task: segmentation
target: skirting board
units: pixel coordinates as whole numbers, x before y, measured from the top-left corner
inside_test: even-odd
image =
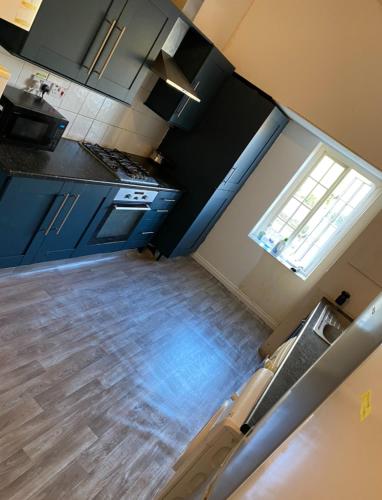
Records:
[[[197,262],[211,274],[220,282],[236,297],[243,303],[256,315],[264,321],[264,323],[274,330],[278,325],[276,321],[258,305],[253,303],[246,294],[242,291],[208,261],[198,253],[194,253],[192,256],[195,261]]]

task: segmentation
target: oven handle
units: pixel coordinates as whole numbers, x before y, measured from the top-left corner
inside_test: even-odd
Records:
[[[113,205],[113,209],[119,211],[150,211],[151,209],[149,205],[135,206],[129,206]]]

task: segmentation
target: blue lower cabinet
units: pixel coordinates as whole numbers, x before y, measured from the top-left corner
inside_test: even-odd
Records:
[[[39,262],[69,258],[73,256],[76,248],[90,224],[98,212],[104,201],[111,190],[109,186],[101,186],[66,182],[59,196],[59,201],[57,209],[52,218],[48,217],[42,228],[44,236],[36,254],[35,253],[33,262]]]
[[[174,206],[173,202],[162,200],[162,202],[156,200],[152,206],[157,207],[152,209],[146,213],[130,236],[128,243],[128,248],[142,248],[149,244],[159,230],[168,215]]]
[[[33,262],[33,257],[43,237],[43,233],[47,228],[44,223],[58,208],[61,202],[60,193],[64,183],[60,181],[38,180],[32,178],[12,177],[7,179],[0,194],[0,267],[8,267]]]
[[[21,177],[9,177],[6,182],[0,194],[0,267],[9,267],[71,257],[79,241],[110,191],[110,186],[92,185],[84,183]]]
[[[0,202],[0,267],[8,267],[62,259],[99,253],[112,252],[132,248],[144,247],[149,243],[174,205],[174,197],[171,193],[165,196],[159,195],[157,207],[150,210],[144,209],[145,205],[131,208],[127,205],[116,206],[114,199],[119,188],[82,182],[51,180],[29,177],[9,177],[0,180]]]

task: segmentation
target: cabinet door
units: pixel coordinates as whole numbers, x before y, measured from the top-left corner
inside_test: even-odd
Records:
[[[128,240],[126,248],[138,248],[146,246],[154,237],[164,222],[173,207],[167,205],[166,207],[154,208],[150,211],[146,213],[133,232]]]
[[[113,188],[103,200],[94,217],[82,236],[73,254],[75,257],[79,256],[123,250],[125,243],[123,242],[112,242],[102,243],[94,239],[98,229],[110,210],[117,192],[119,188]]]
[[[197,250],[197,249],[204,240],[231,201],[230,193],[218,190],[209,201],[185,234],[175,249],[171,254],[171,256],[181,256],[188,255]]]
[[[182,99],[170,120],[172,124],[184,129],[190,130],[195,126],[206,110],[212,97],[214,96],[225,80],[233,71],[233,67],[228,64],[224,57],[220,55],[216,49],[213,49],[211,53],[196,76],[193,82],[193,87],[201,101],[199,103],[185,96]]]
[[[21,53],[22,56],[49,69],[81,83],[85,83],[93,63],[102,50],[127,0],[63,0],[44,0]]]
[[[5,186],[0,199],[0,267],[16,266],[22,263],[28,263],[33,255],[40,230],[44,229],[43,222],[52,218],[60,203],[59,196],[63,183],[59,181],[55,181],[17,177],[11,177]],[[43,231],[40,236],[43,237]]]
[[[46,234],[38,251],[34,256],[34,262],[38,262],[68,258],[72,256],[76,247],[85,231],[100,208],[111,189],[110,187],[68,182],[66,182],[60,194],[61,203],[55,216],[54,223],[51,227],[49,233]]]
[[[175,21],[177,11],[169,0],[129,0],[126,5],[95,68],[88,81],[87,85],[101,92],[105,93],[125,102],[130,102],[141,83],[147,72],[147,64],[153,61],[157,56]]]
[[[288,121],[288,119],[279,109],[275,108],[260,128],[227,175],[219,188],[236,193],[255,169],[282,131]]]

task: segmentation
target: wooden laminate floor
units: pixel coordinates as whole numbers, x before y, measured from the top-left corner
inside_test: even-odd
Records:
[[[222,402],[249,377],[258,362],[257,347],[270,331],[191,258],[154,262],[147,256],[133,252],[97,258],[67,261],[58,267],[43,265],[0,272],[0,500],[151,499],[171,474],[171,466],[193,436]]]

